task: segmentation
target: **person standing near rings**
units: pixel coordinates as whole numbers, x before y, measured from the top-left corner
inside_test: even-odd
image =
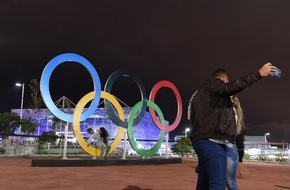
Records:
[[[226,146],[227,141],[235,144],[236,126],[232,102],[230,97],[240,92],[254,84],[264,77],[272,76],[272,74],[277,68],[270,63],[266,63],[258,71],[239,78],[235,80],[229,81],[228,73],[222,69],[217,69],[209,80],[207,80],[203,86],[198,92],[192,104],[192,129],[190,134],[190,138],[194,149],[198,156],[198,178],[196,188],[198,190],[226,190],[226,167],[227,163]]]
[[[238,165],[237,177],[239,178],[243,178],[247,175],[247,171],[244,165],[243,164],[244,148],[244,144],[246,132],[246,129],[244,128],[242,128],[241,132],[237,135],[236,140],[236,145],[237,147],[239,160]]]
[[[242,160],[242,158],[241,151],[238,152],[237,147],[241,148],[240,147],[240,140],[238,139],[241,135],[242,127],[244,127],[243,117],[244,117],[243,111],[239,100],[237,96],[235,95],[234,95],[230,97],[232,101],[235,118],[236,124],[236,131],[237,135],[236,138],[236,142],[235,144],[228,141],[226,141],[226,151],[227,159],[226,180],[226,185],[228,190],[238,190],[237,179],[237,177],[238,163],[240,166],[240,160]],[[188,114],[188,120],[191,121],[191,116],[192,118],[191,111],[191,105],[198,91],[199,90],[196,90],[191,97],[189,101]],[[195,172],[198,173],[198,166],[196,166]],[[239,169],[238,176],[240,178],[241,174],[240,170]]]
[[[237,179],[237,173],[239,156],[238,153],[236,143],[232,143],[228,141],[226,141],[226,150],[227,160],[226,179],[226,185],[228,190],[238,190]],[[244,116],[242,108],[239,100],[237,96],[238,95],[234,95],[230,97],[233,105],[233,109],[236,123],[236,135],[240,134],[242,128],[244,124],[243,121],[243,116]]]

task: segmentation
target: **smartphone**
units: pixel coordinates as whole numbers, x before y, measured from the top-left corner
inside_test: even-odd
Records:
[[[279,69],[277,68],[276,70],[272,72],[273,75],[280,78],[281,76],[281,71],[282,73],[281,69]]]

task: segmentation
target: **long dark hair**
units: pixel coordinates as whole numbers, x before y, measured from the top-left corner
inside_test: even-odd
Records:
[[[101,127],[100,130],[102,133],[101,137],[109,136],[108,135],[108,131],[103,127]]]
[[[104,143],[108,143],[108,139],[109,135],[108,131],[103,127],[100,128],[101,134],[100,135],[103,139]]]

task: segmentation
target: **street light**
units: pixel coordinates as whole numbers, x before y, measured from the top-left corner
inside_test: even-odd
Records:
[[[52,123],[52,119],[47,119],[46,126],[46,130],[44,131],[48,132],[48,127],[50,127],[51,129]]]
[[[267,136],[271,134],[270,133],[266,133],[264,134],[265,140],[265,145],[267,150],[268,146],[266,143],[267,143]]]
[[[265,139],[265,143],[267,143],[267,137],[265,137],[271,134],[269,133],[265,133],[264,135]]]
[[[15,85],[19,87],[22,87],[21,104],[20,117],[21,120],[23,117],[23,107],[24,93],[25,83],[16,83]],[[19,132],[20,134],[21,131],[21,127],[20,125]]]
[[[185,131],[185,138],[187,138],[187,132],[191,131],[190,130],[190,128],[186,128]]]

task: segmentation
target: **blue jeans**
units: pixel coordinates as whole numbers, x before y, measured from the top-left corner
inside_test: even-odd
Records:
[[[225,144],[221,144],[215,143],[207,139],[201,139],[196,141],[193,145],[193,147],[198,156],[198,179],[196,189],[199,190],[225,190],[226,188],[226,167],[227,161],[226,150],[226,146]]]
[[[229,142],[227,142],[226,145],[227,163],[226,180],[226,182],[228,190],[238,190],[237,182],[236,177],[237,173],[238,161],[238,155],[236,145]]]

